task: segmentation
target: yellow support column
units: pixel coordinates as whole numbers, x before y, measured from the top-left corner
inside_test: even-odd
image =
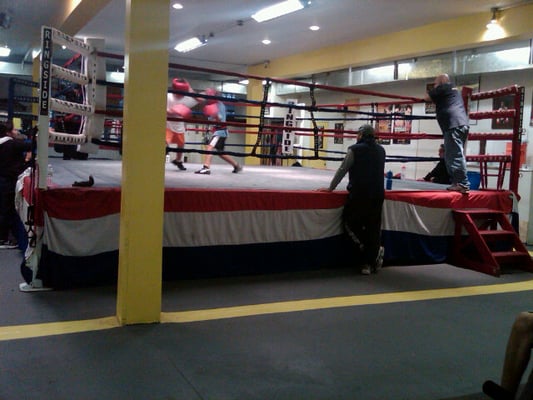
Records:
[[[120,324],[152,323],[160,321],[161,306],[162,252],[164,192],[164,178],[166,103],[168,79],[169,0],[128,0],[126,5],[124,115],[121,212],[120,223],[118,293],[117,300],[117,317]]]

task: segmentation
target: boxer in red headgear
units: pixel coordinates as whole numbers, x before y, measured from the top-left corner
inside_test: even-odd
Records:
[[[191,108],[195,106],[199,102],[194,98],[183,93],[177,93],[169,92],[167,95],[167,113],[169,117],[188,118],[192,115]],[[166,132],[166,142],[168,147],[183,149],[185,145],[185,133],[186,129],[185,122],[181,121],[167,121]],[[172,88],[174,91],[194,93],[190,85],[185,79],[175,77],[172,81]],[[179,170],[187,170],[183,164],[183,152],[178,151],[174,152],[175,156],[171,156],[173,164],[177,166]]]
[[[214,125],[212,125],[212,136],[207,145],[206,150],[210,152],[214,150],[221,152],[224,150],[225,145],[225,141],[228,136],[228,132],[226,124],[226,108],[224,103],[216,99],[206,99],[206,104],[203,109],[204,116],[207,116],[210,121],[214,121]],[[219,153],[218,156],[228,163],[233,166],[233,174],[242,171],[242,166],[238,163],[229,155]],[[194,173],[208,175],[210,174],[210,166],[212,158],[212,153],[205,154],[203,167]],[[216,96],[217,94],[216,90],[209,88],[205,90],[204,94],[210,96]]]

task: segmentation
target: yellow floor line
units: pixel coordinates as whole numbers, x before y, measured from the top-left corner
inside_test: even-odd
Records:
[[[502,284],[453,288],[386,293],[366,295],[361,295],[279,302],[198,310],[175,312],[161,312],[161,323],[183,323],[242,317],[323,309],[367,305],[440,299],[506,293],[533,290],[533,280],[521,282]],[[102,330],[120,327],[116,316],[87,320],[69,321],[9,326],[0,327],[0,341],[4,341]]]
[[[8,326],[4,326],[0,327],[0,341],[48,336],[84,332],[102,330],[115,328],[120,326],[116,317],[107,317],[88,320],[68,321],[46,323]]]
[[[205,321],[210,320],[292,312],[365,305],[380,304],[439,299],[493,294],[533,290],[533,281],[483,286],[472,286],[468,287],[412,291],[350,296],[269,303],[190,311],[162,313],[161,322],[170,322],[179,323]]]

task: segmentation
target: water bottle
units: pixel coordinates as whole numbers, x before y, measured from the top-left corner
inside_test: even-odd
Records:
[[[54,171],[52,165],[50,164],[48,164],[47,171],[47,186],[51,186],[52,182],[52,179]]]
[[[402,164],[401,169],[401,179],[404,180],[406,176],[406,168],[405,164]]]
[[[391,190],[392,188],[392,179],[393,175],[392,171],[389,170],[386,174],[386,190]]]

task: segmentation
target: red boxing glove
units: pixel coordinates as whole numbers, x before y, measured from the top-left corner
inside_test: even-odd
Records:
[[[218,118],[219,110],[218,104],[217,103],[214,103],[204,106],[203,111],[204,115],[208,117],[214,118]]]
[[[172,107],[171,108],[171,112],[180,116],[183,118],[190,118],[192,114],[192,112],[190,108],[183,104],[178,104]]]

